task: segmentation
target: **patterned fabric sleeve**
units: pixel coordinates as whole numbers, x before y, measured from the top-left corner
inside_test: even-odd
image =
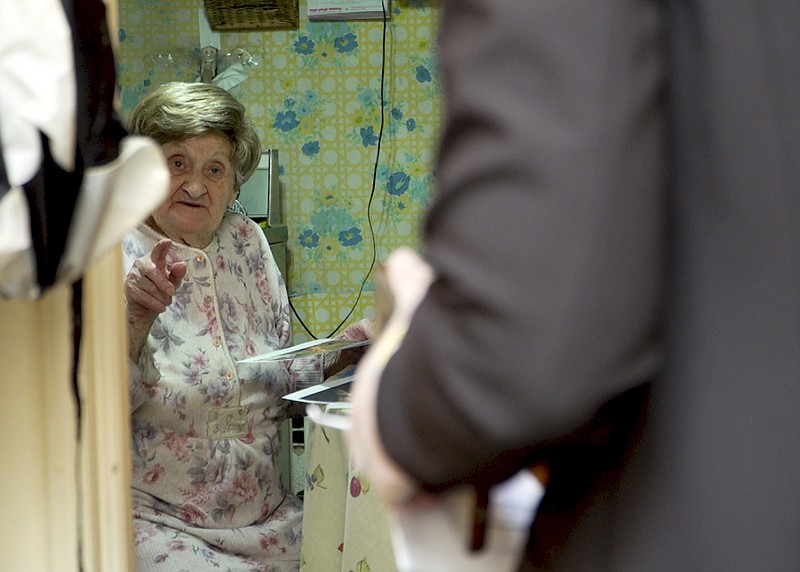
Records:
[[[256,234],[259,238],[264,257],[270,261],[266,266],[271,274],[267,281],[274,286],[272,290],[276,292],[280,310],[276,312],[275,331],[279,332],[278,340],[279,348],[289,347],[294,343],[291,325],[291,312],[285,280],[272,256],[268,241],[260,228]],[[298,359],[287,362],[287,366],[293,391],[321,383],[324,379],[322,356],[315,356],[314,358]],[[254,221],[248,220],[248,225],[255,225]]]
[[[129,374],[130,411],[133,412],[144,403],[150,390],[160,380],[160,375],[154,363],[153,358],[151,353],[146,350],[142,351],[138,362],[134,362],[128,358]]]

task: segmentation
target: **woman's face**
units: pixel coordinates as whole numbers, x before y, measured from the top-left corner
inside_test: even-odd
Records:
[[[231,161],[232,145],[227,137],[219,133],[211,132],[188,139],[166,143],[162,147],[171,175],[170,196],[155,210],[150,224],[174,241],[198,248],[202,248],[208,245],[219,226],[227,208],[235,199],[235,171]]]

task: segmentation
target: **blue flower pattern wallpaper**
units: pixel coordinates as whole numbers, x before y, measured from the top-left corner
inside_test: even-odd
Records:
[[[433,164],[441,117],[441,97],[436,56],[436,31],[440,12],[434,0],[392,0],[388,20],[308,21],[305,0],[301,0],[299,29],[220,33],[218,73],[241,65],[243,79],[227,89],[244,104],[255,123],[264,147],[279,149],[283,223],[288,227],[288,266],[286,280],[292,304],[301,320],[294,317],[295,342],[337,334],[341,323],[372,316],[373,283],[372,272],[391,251],[400,246],[419,247],[420,227],[434,186]],[[124,118],[150,89],[167,81],[197,81],[200,73],[201,53],[199,24],[203,0],[119,0],[119,33],[118,66],[122,114]]]

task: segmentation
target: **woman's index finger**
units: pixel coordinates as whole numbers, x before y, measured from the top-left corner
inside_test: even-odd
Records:
[[[152,262],[153,262],[158,270],[166,270],[166,258],[172,244],[172,241],[168,239],[162,239],[155,245],[151,251],[150,257]]]

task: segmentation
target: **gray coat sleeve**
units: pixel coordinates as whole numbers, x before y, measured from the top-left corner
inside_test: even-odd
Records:
[[[547,1],[515,0],[445,0],[440,42],[446,113],[437,168],[438,188],[425,227],[425,255],[438,276],[415,315],[403,344],[384,370],[378,397],[379,433],[390,455],[423,485],[435,488],[461,481],[501,480],[535,457],[538,451],[583,426],[606,401],[648,379],[658,369],[664,249],[662,57],[658,3],[649,0]]]

